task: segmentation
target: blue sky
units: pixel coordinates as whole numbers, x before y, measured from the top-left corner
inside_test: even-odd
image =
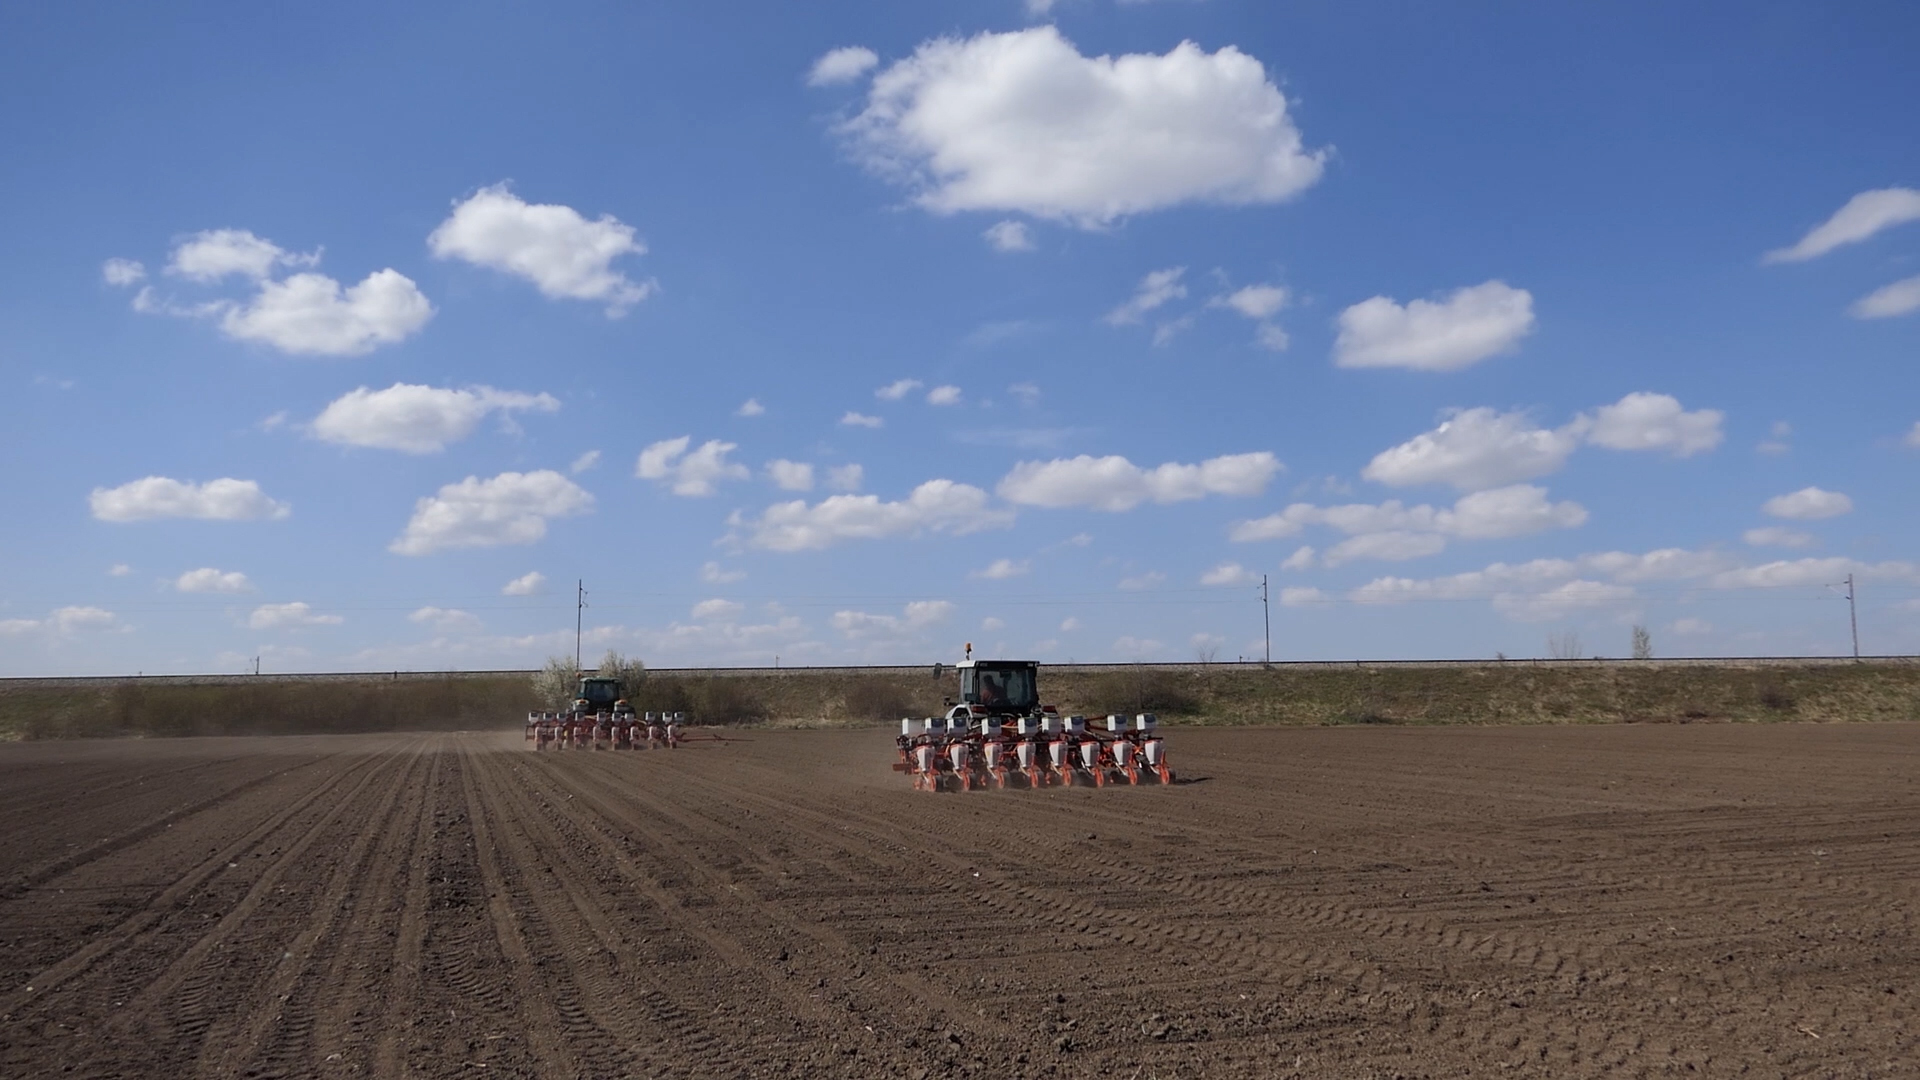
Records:
[[[1920,141],[1914,138],[1920,15],[1910,4],[1436,5],[1210,0],[637,5],[13,6],[1,15],[0,405],[8,514],[0,532],[0,674],[379,669],[522,667],[573,649],[574,581],[588,582],[587,653],[614,648],[657,665],[933,661],[962,645],[1053,661],[1258,656],[1259,575],[1270,576],[1275,659],[1535,656],[1569,633],[1590,653],[1621,656],[1637,623],[1663,656],[1846,652],[1846,606],[1828,586],[1855,575],[1865,652],[1919,652]]]

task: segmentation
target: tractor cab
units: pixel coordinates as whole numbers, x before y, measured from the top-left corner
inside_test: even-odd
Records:
[[[960,676],[960,701],[962,705],[976,707],[973,711],[999,715],[1026,715],[1035,712],[1040,706],[1037,684],[1037,663],[1032,661],[990,660],[975,660],[970,657],[956,665]]]
[[[576,704],[576,710],[587,713],[610,712],[618,711],[625,706],[620,680],[603,677],[582,677],[579,682]]]

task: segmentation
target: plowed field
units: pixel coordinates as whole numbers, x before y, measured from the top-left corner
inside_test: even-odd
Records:
[[[749,732],[672,751],[528,753],[515,733],[23,744],[0,747],[0,1077],[976,1076],[1249,1077],[1920,1076],[1920,954],[1913,921],[1920,880],[1920,724],[1379,729],[1172,730],[1168,743],[1183,782],[1170,788],[917,794],[892,771],[886,732]]]

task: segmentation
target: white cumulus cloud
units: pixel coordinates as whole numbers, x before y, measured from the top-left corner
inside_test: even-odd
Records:
[[[456,390],[397,382],[387,389],[377,391],[361,386],[330,403],[308,427],[316,438],[337,444],[402,451],[415,454],[435,453],[467,437],[482,419],[491,412],[537,411],[550,413],[558,410],[561,404],[550,395],[503,391],[484,386]],[[575,463],[575,473],[591,466],[599,454],[596,450]]]
[[[872,49],[859,46],[848,46],[831,50],[818,58],[810,70],[807,80],[808,85],[816,87],[847,83],[857,79],[878,65],[880,59]]]
[[[595,467],[601,458],[601,450],[595,449],[584,452],[570,464],[568,471],[574,475],[578,475]]]
[[[696,603],[691,610],[691,617],[697,620],[706,620],[731,618],[744,611],[744,605],[738,602],[722,598],[713,598]]]
[[[453,548],[532,544],[545,537],[548,519],[583,514],[593,506],[593,496],[553,469],[522,473],[509,471],[484,480],[475,476],[441,487],[436,495],[418,499],[413,515],[400,535],[389,546],[389,550],[402,555],[422,555]]]
[[[767,473],[778,488],[791,491],[810,491],[814,485],[814,470],[811,464],[781,459],[776,459],[767,463]]]
[[[1767,253],[1763,260],[1767,263],[1802,261],[1822,255],[1840,246],[1862,241],[1885,229],[1920,219],[1920,190],[1908,188],[1888,188],[1862,192],[1854,196],[1826,221],[1812,229],[1795,245]]]
[[[1333,598],[1319,588],[1293,586],[1282,588],[1279,593],[1279,602],[1286,607],[1295,607],[1328,603]]]
[[[1283,466],[1269,451],[1216,457],[1197,464],[1168,463],[1146,470],[1117,455],[1097,458],[1087,455],[1041,462],[1021,462],[998,483],[999,494],[1012,503],[1052,508],[1081,507],[1114,512],[1129,510],[1146,501],[1164,504],[1198,499],[1208,495],[1249,496],[1259,494]]]
[[[864,111],[841,127],[858,158],[879,175],[909,185],[921,207],[937,213],[972,210],[1013,211],[1094,227],[1124,216],[1192,202],[1241,205],[1279,202],[1314,184],[1322,174],[1326,151],[1306,151],[1283,96],[1260,61],[1230,46],[1210,54],[1188,41],[1162,55],[1084,56],[1051,25],[1019,31],[933,39],[874,77]]]
[[[903,378],[875,390],[875,397],[882,400],[897,401],[902,399],[924,384],[918,379]]]
[[[1003,580],[1027,574],[1031,568],[1030,560],[1015,560],[1008,558],[1001,558],[994,561],[982,570],[973,572],[970,576],[992,580]]]
[[[1204,573],[1199,580],[1202,586],[1247,586],[1258,583],[1261,579],[1259,575],[1234,562],[1223,562]]]
[[[1250,319],[1267,320],[1287,306],[1290,299],[1289,291],[1284,287],[1267,284],[1252,284],[1210,302],[1211,306],[1226,307]]]
[[[1535,328],[1531,294],[1494,279],[1477,286],[1458,289],[1440,301],[1416,299],[1403,306],[1384,296],[1376,296],[1345,309],[1338,318],[1339,333],[1334,351],[1340,367],[1393,367],[1431,371],[1454,371],[1517,348],[1519,341]]]
[[[291,512],[287,504],[270,499],[255,481],[223,478],[201,483],[151,476],[112,488],[95,488],[89,497],[92,516],[101,521],[124,522],[169,518],[231,521],[287,518]]]
[[[991,507],[988,493],[978,488],[938,478],[917,486],[905,500],[887,502],[874,495],[837,494],[812,505],[800,500],[769,506],[757,521],[747,522],[752,546],[775,551],[821,550],[847,540],[904,537],[931,531],[959,535],[1012,525],[1014,513]]]
[[[107,259],[102,265],[102,277],[107,284],[123,287],[138,283],[146,277],[145,266],[138,261],[115,257]]]
[[[1797,491],[1768,499],[1761,509],[1770,516],[1794,520],[1820,520],[1846,514],[1853,509],[1853,503],[1847,495],[1810,486]]]
[[[1315,548],[1309,545],[1301,545],[1280,565],[1283,570],[1295,571],[1309,569],[1314,565],[1317,553]]]
[[[766,411],[765,407],[755,399],[750,398],[734,411],[737,417],[755,417],[763,415]]]
[[[318,252],[302,255],[288,253],[272,242],[241,229],[217,229],[196,233],[176,245],[166,268],[167,273],[203,283],[211,283],[230,275],[238,275],[254,280],[266,279],[279,266],[312,266],[319,261]]]
[[[221,330],[235,340],[259,342],[293,354],[324,355],[362,355],[379,346],[400,342],[424,326],[434,314],[433,306],[410,279],[392,269],[382,269],[343,291],[339,282],[320,273],[299,273],[280,281],[263,281],[257,294],[245,304],[222,304]]]
[[[1887,285],[1867,295],[1849,307],[1849,314],[1858,319],[1888,318],[1905,315],[1920,309],[1920,274]]]
[[[507,583],[501,590],[503,595],[516,596],[524,596],[537,594],[546,581],[545,575],[537,571],[532,571]]]
[[[1616,403],[1599,408],[1585,436],[1589,443],[1617,450],[1663,450],[1677,457],[1685,457],[1717,447],[1724,437],[1720,426],[1725,414],[1708,408],[1686,413],[1677,399],[1665,394],[1636,392],[1627,394]]]
[[[983,235],[990,247],[999,252],[1006,253],[1032,251],[1036,246],[1032,239],[1027,225],[1021,222],[1010,220],[1004,220],[994,224],[984,231]]]
[[[928,403],[937,406],[951,406],[959,404],[962,399],[962,389],[952,385],[943,385],[934,388],[928,392],[926,399]]]
[[[342,616],[314,613],[309,604],[301,601],[287,603],[265,604],[256,607],[250,614],[245,625],[254,630],[268,630],[291,629],[314,626],[338,625],[344,622]]]
[[[750,474],[747,467],[727,460],[727,454],[738,448],[735,444],[712,439],[689,451],[690,436],[682,436],[651,444],[642,451],[637,461],[635,475],[640,478],[661,481],[669,485],[674,494],[692,497],[715,495],[719,481],[746,479]]]
[[[1499,413],[1486,406],[1455,412],[1434,429],[1376,455],[1361,473],[1366,479],[1394,486],[1444,482],[1463,490],[1495,487],[1548,474],[1559,470],[1580,443],[1580,428],[1573,426],[1555,430],[1537,428],[1522,412]]]
[[[879,417],[862,414],[855,411],[847,411],[839,421],[840,426],[863,427],[876,430],[884,425],[884,420]]]
[[[633,228],[606,214],[591,222],[568,205],[529,204],[512,193],[504,183],[482,189],[456,205],[452,213],[428,238],[428,247],[436,257],[456,259],[518,276],[534,284],[545,297],[605,301],[609,317],[617,317],[657,289],[654,281],[635,282],[610,266],[617,257],[643,255],[647,250]]]
[[[237,571],[224,572],[214,568],[202,568],[183,573],[174,582],[175,589],[180,592],[203,593],[240,593],[250,591],[253,587],[245,574]]]

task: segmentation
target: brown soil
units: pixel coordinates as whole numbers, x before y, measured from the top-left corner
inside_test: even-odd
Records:
[[[1717,725],[1517,728],[1174,729],[1168,741],[1183,782],[1171,788],[918,795],[891,770],[884,731],[751,732],[670,752],[531,754],[515,735],[445,734],[24,744],[0,748],[0,1076],[717,1076],[1458,1077],[1477,1076],[1910,1076],[1920,1072],[1915,904],[1920,878],[1920,725]]]

